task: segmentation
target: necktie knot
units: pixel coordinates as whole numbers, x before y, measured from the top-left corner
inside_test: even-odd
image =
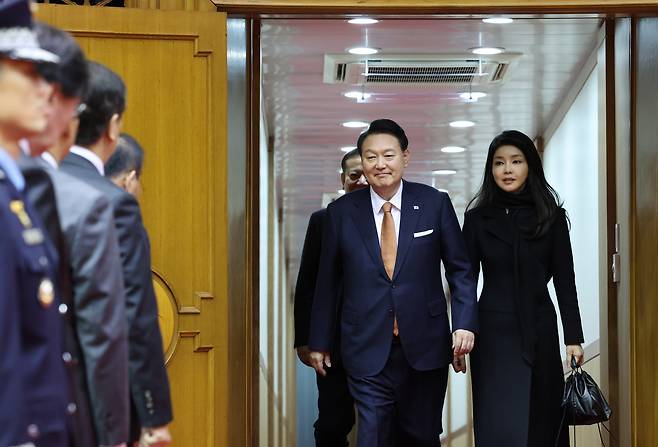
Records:
[[[384,213],[390,213],[392,209],[393,206],[392,203],[388,202],[385,202],[382,206]]]

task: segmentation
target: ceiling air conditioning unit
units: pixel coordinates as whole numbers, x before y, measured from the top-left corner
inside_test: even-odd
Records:
[[[331,84],[376,85],[420,85],[427,84],[451,86],[469,85],[474,86],[496,85],[504,82],[509,75],[511,65],[522,54],[518,53],[504,53],[499,55],[478,57],[471,54],[382,54],[370,56],[343,54],[325,54],[324,63],[324,82]]]

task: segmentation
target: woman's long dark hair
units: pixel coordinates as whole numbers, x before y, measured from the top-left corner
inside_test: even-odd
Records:
[[[528,176],[525,187],[529,189],[537,214],[537,227],[533,235],[538,236],[545,234],[553,219],[557,210],[562,204],[559,195],[547,181],[545,177],[540,156],[533,142],[527,135],[515,130],[506,130],[495,137],[490,144],[481,187],[476,195],[468,204],[467,210],[489,205],[495,205],[496,199],[502,191],[495,182],[492,171],[493,159],[495,153],[498,148],[505,145],[510,145],[518,148],[524,155],[528,164]]]

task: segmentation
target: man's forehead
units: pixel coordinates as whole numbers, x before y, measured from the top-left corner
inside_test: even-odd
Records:
[[[360,169],[362,164],[360,156],[354,156],[356,157],[351,157],[346,160],[345,162],[348,169],[349,170],[351,170]]]

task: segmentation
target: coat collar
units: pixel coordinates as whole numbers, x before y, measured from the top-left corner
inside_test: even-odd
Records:
[[[484,228],[485,230],[508,244],[513,245],[514,237],[510,221],[506,209],[489,206],[485,206],[481,209],[481,213],[484,223]]]

